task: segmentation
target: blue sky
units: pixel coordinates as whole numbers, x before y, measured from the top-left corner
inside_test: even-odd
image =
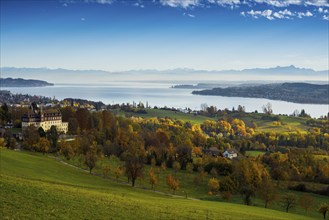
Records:
[[[156,0],[131,0],[127,1],[111,0],[59,1],[5,1],[1,0],[1,66],[62,68],[73,69],[100,69],[114,71],[137,69],[158,69],[189,68],[211,70],[236,69],[293,65],[321,70],[329,68],[328,57],[329,5],[328,0]]]

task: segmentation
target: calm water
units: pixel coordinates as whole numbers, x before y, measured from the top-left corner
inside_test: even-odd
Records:
[[[150,106],[163,106],[181,108],[188,107],[192,109],[200,109],[200,105],[203,103],[216,106],[221,109],[227,108],[230,109],[239,105],[245,106],[247,112],[256,111],[262,112],[262,106],[269,102],[272,104],[274,113],[279,114],[290,114],[296,109],[300,110],[303,109],[313,117],[319,117],[328,113],[329,109],[329,105],[301,104],[292,103],[281,101],[277,101],[264,99],[214,96],[204,96],[192,95],[190,89],[173,89],[169,88],[174,84],[165,83],[135,82],[115,82],[110,84],[102,85],[56,85],[52,87],[33,87],[29,88],[15,87],[1,88],[1,89],[10,91],[13,93],[18,93],[36,95],[40,95],[50,97],[56,97],[57,99],[72,98],[78,98],[104,102],[105,104],[128,103],[143,101],[145,104],[147,100]]]

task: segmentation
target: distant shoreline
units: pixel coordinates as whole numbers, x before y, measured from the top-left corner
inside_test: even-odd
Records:
[[[0,83],[1,87],[38,87],[55,86],[53,85],[55,84],[40,80],[29,79],[15,78],[0,78]]]
[[[197,91],[192,91],[192,94],[196,95],[217,96],[233,97],[252,98],[263,98],[271,100],[276,100],[289,102],[301,104],[329,104],[329,84],[324,85],[320,85],[305,83],[284,83],[280,84],[269,84],[253,86],[230,87],[226,88],[216,88],[208,89]]]

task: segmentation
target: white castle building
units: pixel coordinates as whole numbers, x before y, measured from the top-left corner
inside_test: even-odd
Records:
[[[47,110],[43,111],[41,106],[41,109],[39,110],[34,109],[30,110],[30,112],[24,115],[23,116],[21,120],[22,122],[22,129],[24,129],[30,126],[33,126],[37,128],[42,127],[45,132],[50,130],[51,126],[55,126],[58,132],[61,133],[67,133],[68,129],[68,122],[62,122],[62,117],[61,113],[57,110]]]

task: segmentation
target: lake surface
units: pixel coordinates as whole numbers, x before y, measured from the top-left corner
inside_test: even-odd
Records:
[[[262,106],[269,102],[272,104],[272,107],[275,114],[292,114],[295,109],[299,110],[303,109],[313,117],[319,117],[325,115],[329,112],[329,105],[317,104],[301,104],[279,101],[265,99],[253,98],[227,97],[217,96],[207,96],[191,95],[192,89],[173,89],[169,87],[174,84],[168,83],[144,82],[114,82],[112,83],[93,85],[84,85],[60,84],[50,87],[3,87],[2,90],[8,90],[14,93],[18,93],[34,95],[40,95],[48,97],[54,97],[58,99],[71,98],[77,98],[86,99],[94,101],[101,101],[107,104],[114,104],[129,103],[142,101],[144,104],[148,102],[150,106],[183,108],[187,107],[196,110],[200,109],[201,104],[206,103],[208,106],[213,105],[220,109],[231,108],[240,105],[245,106],[247,112],[257,111],[262,113]]]

